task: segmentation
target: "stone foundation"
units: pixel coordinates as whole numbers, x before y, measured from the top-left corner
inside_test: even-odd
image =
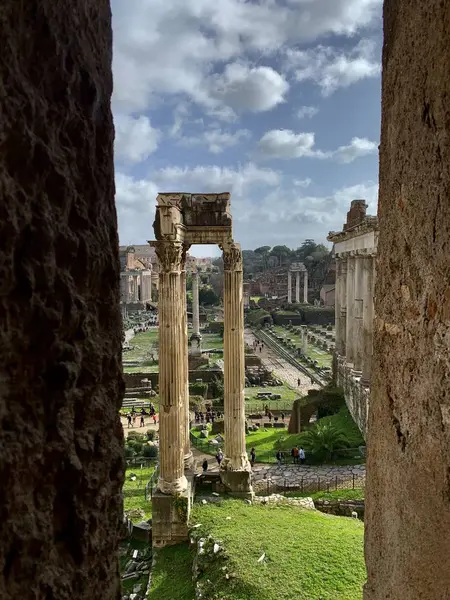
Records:
[[[370,394],[370,389],[362,384],[360,377],[355,377],[351,368],[344,363],[339,363],[337,370],[337,383],[339,387],[343,388],[345,400],[350,413],[358,426],[365,440],[366,439],[368,423],[368,418]]]
[[[253,498],[254,495],[251,484],[252,476],[251,470],[237,470],[227,469],[227,466],[222,464],[220,471],[221,480],[228,493],[236,497]]]
[[[164,494],[157,489],[152,496],[152,545],[155,547],[163,547],[180,543],[188,540],[188,524],[193,498],[193,482],[192,477],[188,477],[188,486],[187,491],[177,496]]]

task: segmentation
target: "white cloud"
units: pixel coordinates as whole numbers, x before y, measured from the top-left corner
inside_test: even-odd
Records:
[[[113,67],[115,81],[113,103],[116,111],[127,113],[142,111],[159,100],[164,94],[183,95],[203,106],[214,108],[218,101],[231,101],[240,106],[255,105],[257,110],[265,110],[254,96],[256,74],[250,71],[248,75],[253,82],[248,84],[243,98],[250,96],[247,104],[237,95],[224,89],[220,100],[214,94],[214,89],[207,82],[218,67],[247,55],[258,60],[259,65],[264,57],[272,57],[287,45],[294,45],[312,41],[328,34],[354,35],[358,30],[371,24],[380,16],[381,0],[315,0],[315,2],[274,0],[262,0],[258,2],[244,2],[240,0],[222,0],[216,3],[209,0],[143,0],[131,2],[112,0],[114,40]],[[268,104],[283,97],[282,81],[265,77],[280,90]]]
[[[215,154],[219,154],[226,149],[234,146],[251,137],[251,131],[244,129],[240,129],[234,132],[225,131],[216,127],[205,131],[200,135],[195,137],[193,136],[184,136],[180,138],[180,145],[187,146],[206,146],[211,153]]]
[[[265,158],[281,158],[285,159],[316,156],[316,152],[313,148],[315,141],[314,133],[295,133],[290,130],[272,130],[265,133],[261,138],[258,144],[259,153]]]
[[[312,182],[313,181],[309,178],[306,178],[302,180],[295,179],[293,180],[293,184],[297,187],[306,188],[310,186]]]
[[[325,159],[330,158],[342,163],[350,163],[360,157],[375,153],[378,147],[376,143],[364,138],[353,138],[349,145],[342,146],[333,151],[324,151],[314,148],[315,142],[315,134],[310,132],[304,133],[296,133],[290,130],[283,130],[272,130],[265,133],[258,142],[258,152],[260,157],[266,159],[283,159],[302,158],[307,157],[312,158]]]
[[[319,111],[320,110],[316,107],[312,106],[302,106],[296,111],[296,115],[298,119],[311,118],[315,116]]]
[[[349,145],[345,145],[340,147],[332,153],[332,156],[339,162],[346,164],[353,162],[357,158],[376,153],[378,150],[378,144],[365,138],[354,137],[351,141]]]
[[[158,171],[153,174],[153,179],[161,188],[191,192],[195,191],[202,192],[222,192],[229,191],[240,197],[253,186],[261,185],[266,186],[278,185],[280,181],[280,174],[272,169],[260,168],[251,162],[241,167],[237,168],[222,167],[214,165],[208,166],[199,166],[192,168],[169,167]]]
[[[321,46],[307,50],[297,50],[289,49],[286,53],[289,68],[294,70],[295,79],[300,82],[307,80],[312,80],[320,87],[323,95],[328,96],[341,87],[347,87],[360,80],[378,76],[381,68],[378,57],[375,57],[375,44],[369,40],[363,40],[347,53],[333,48]]]
[[[115,118],[115,154],[118,159],[131,163],[138,163],[143,161],[152,153],[156,150],[161,136],[159,130],[152,127],[150,121],[147,117],[143,116],[136,118],[120,115]]]
[[[258,112],[266,111],[285,101],[285,96],[289,89],[289,85],[282,75],[270,67],[260,66],[254,68],[242,63],[237,62],[226,65],[223,74],[212,76],[206,82],[210,90],[209,95],[235,112],[247,111]]]

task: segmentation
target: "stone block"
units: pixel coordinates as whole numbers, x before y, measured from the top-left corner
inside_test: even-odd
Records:
[[[188,478],[188,489],[185,493],[175,496],[164,494],[158,490],[153,493],[152,500],[152,545],[155,547],[164,547],[170,545],[175,545],[188,539],[188,521],[191,508],[192,496],[192,483]]]

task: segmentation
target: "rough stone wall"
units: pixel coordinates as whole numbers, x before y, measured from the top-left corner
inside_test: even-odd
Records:
[[[450,597],[450,226],[450,2],[439,0],[384,0],[384,29],[379,214],[380,225],[375,300],[376,322],[368,446],[368,473],[366,497],[366,559],[368,571],[365,600],[442,600]]]
[[[107,0],[73,0],[70,5],[60,0],[3,0],[0,15],[0,115],[0,484],[0,599],[23,598],[41,600],[112,600],[120,597],[117,548],[122,509],[120,494],[123,476],[122,435],[118,412],[123,392],[120,351],[121,323],[119,308],[119,260],[114,194],[113,143],[114,133],[110,108],[111,84],[111,13]]]
[[[370,399],[370,392],[368,388],[361,385],[359,378],[355,379],[352,374],[352,370],[341,363],[338,365],[337,376],[337,383],[344,391],[345,402],[352,417],[365,439],[367,438],[368,419]]]

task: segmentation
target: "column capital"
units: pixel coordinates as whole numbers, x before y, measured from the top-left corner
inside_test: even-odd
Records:
[[[150,246],[155,248],[159,263],[159,269],[161,273],[179,272],[184,271],[186,267],[186,255],[190,245],[177,241],[172,241],[158,240],[150,242]]]
[[[243,267],[242,254],[240,245],[233,242],[228,243],[219,245],[223,253],[224,271],[242,271]]]

